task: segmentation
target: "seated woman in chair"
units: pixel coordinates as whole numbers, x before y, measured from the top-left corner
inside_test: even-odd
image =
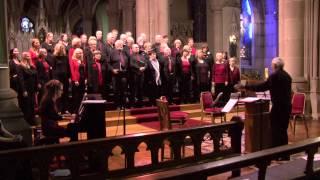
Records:
[[[39,112],[41,119],[41,123],[42,129],[44,136],[57,138],[69,136],[71,141],[76,141],[77,139],[77,125],[73,123],[69,123],[67,127],[67,128],[58,125],[58,121],[63,119],[63,117],[58,114],[57,106],[56,105],[57,101],[61,96],[63,92],[63,84],[57,80],[50,80],[49,82],[45,84],[44,95],[41,101],[40,105]]]

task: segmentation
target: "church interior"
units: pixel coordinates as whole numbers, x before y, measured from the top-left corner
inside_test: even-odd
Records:
[[[0,8],[0,179],[8,180],[81,179],[185,179],[320,179],[320,137],[320,0],[79,0],[1,0]]]

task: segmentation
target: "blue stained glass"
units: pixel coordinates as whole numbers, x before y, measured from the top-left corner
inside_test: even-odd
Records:
[[[241,30],[240,31],[241,35],[241,39],[240,44],[241,44],[240,48],[240,52],[241,64],[247,66],[251,66],[252,64],[252,46],[253,30],[254,26],[253,25],[253,14],[251,5],[250,0],[242,0],[241,7],[242,9],[240,25]]]

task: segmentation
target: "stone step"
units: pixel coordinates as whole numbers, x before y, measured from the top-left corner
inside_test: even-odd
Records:
[[[143,114],[148,113],[156,113],[157,111],[157,107],[153,106],[154,107],[135,108],[130,109],[126,109],[126,113],[127,117],[129,115]],[[185,110],[200,109],[200,104],[184,104],[180,105],[170,105],[170,110],[180,110],[184,111]],[[110,111],[106,111],[106,116],[107,118],[111,117],[115,117],[118,116],[119,112],[119,110],[112,110]]]

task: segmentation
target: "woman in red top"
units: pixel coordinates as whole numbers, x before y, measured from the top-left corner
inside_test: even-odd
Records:
[[[102,93],[103,87],[103,74],[102,69],[106,69],[102,67],[103,65],[101,62],[101,52],[97,50],[93,52],[93,61],[88,68],[88,91],[91,93]]]
[[[233,57],[229,59],[229,69],[228,74],[229,72],[228,78],[229,76],[229,81],[228,85],[231,91],[231,92],[235,92],[234,85],[238,84],[240,81],[240,71],[238,67],[236,65],[236,59],[237,58]]]
[[[29,50],[29,51],[31,58],[31,64],[34,68],[35,66],[35,65],[38,59],[40,46],[40,42],[39,39],[35,38],[33,38],[31,44],[32,47]]]
[[[217,53],[216,56],[216,60],[214,66],[213,64],[212,73],[212,86],[214,87],[215,97],[221,92],[223,92],[222,103],[223,101],[222,106],[227,100],[226,95],[227,95],[228,77],[228,67],[224,62],[222,53]]]
[[[72,60],[71,62],[74,52],[74,50],[77,48],[81,48],[81,42],[80,38],[76,37],[72,39],[72,47],[69,49],[68,54],[69,64],[71,64]]]
[[[76,113],[78,110],[79,106],[81,103],[85,90],[86,79],[85,74],[85,65],[83,59],[83,50],[79,48],[76,48],[74,51],[71,62],[70,67],[71,72],[72,88],[72,102],[71,111],[72,113]]]
[[[179,85],[180,97],[181,103],[190,103],[191,89],[192,71],[192,62],[190,58],[188,49],[183,49],[182,54],[182,56],[177,58],[177,69],[178,81]]]
[[[181,40],[177,39],[174,41],[174,47],[172,47],[171,52],[171,56],[175,58],[178,58],[182,56],[182,44]]]
[[[191,49],[191,55],[196,55],[196,48],[194,46],[194,42],[193,38],[188,38],[188,45]]]

